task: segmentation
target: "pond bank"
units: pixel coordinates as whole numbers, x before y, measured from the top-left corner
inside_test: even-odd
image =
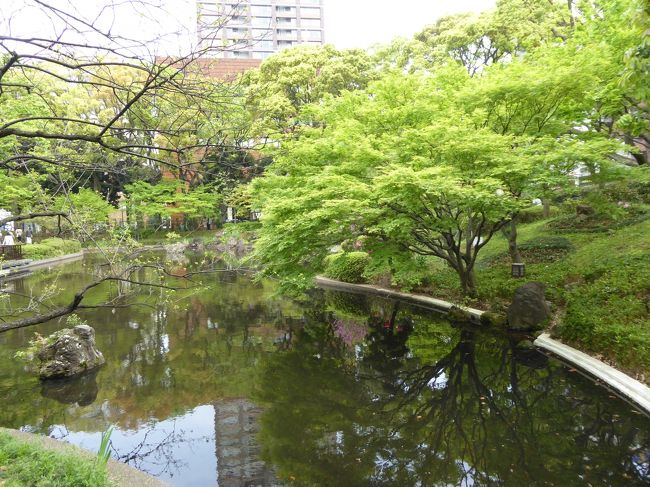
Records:
[[[49,437],[20,431],[7,428],[0,428],[0,431],[7,433],[19,441],[36,445],[44,449],[76,457],[81,461],[95,461],[96,455],[88,451],[65,442],[59,441]],[[118,487],[168,487],[168,484],[123,463],[109,459],[107,466],[107,471],[108,477],[112,484]]]
[[[25,259],[16,265],[10,265],[0,270],[0,278],[7,277],[11,277],[25,273],[31,270],[74,261],[83,258],[84,252],[73,253],[34,261],[27,259]]]
[[[57,264],[69,262],[83,258],[84,252],[77,252],[75,253],[67,254],[50,258],[39,260],[33,261],[22,267],[20,269],[30,270]]]
[[[563,362],[580,369],[601,381],[623,398],[640,407],[646,414],[650,415],[650,388],[628,375],[585,353],[551,338],[548,333],[543,333],[533,342],[537,347],[561,358]],[[317,276],[315,282],[320,287],[356,293],[373,294],[430,307],[438,311],[448,312],[454,309],[459,309],[468,314],[474,323],[481,323],[481,317],[485,312],[477,309],[458,306],[446,301],[424,295],[407,293],[368,284],[354,284]]]
[[[340,485],[343,478],[359,485],[464,483],[468,468],[486,473],[505,485],[596,485],[605,477],[612,485],[647,486],[646,452],[650,450],[650,418],[591,379],[534,348],[525,348],[505,333],[492,333],[486,327],[452,324],[444,315],[422,305],[393,302],[381,297],[341,292],[313,293],[306,299],[281,298],[279,284],[227,271],[201,274],[201,285],[178,290],[171,301],[138,286],[133,288],[132,302],[158,303],[157,307],[137,306],[81,310],[79,317],[95,326],[97,345],[107,360],[99,372],[80,381],[42,384],[13,357],[28,345],[31,334],[16,330],[2,334],[0,406],[2,426],[50,436],[96,452],[102,431],[113,424],[112,454],[176,487],[255,484],[264,477],[277,484]],[[39,295],[55,283],[67,292],[58,299],[64,304],[77,289],[94,278],[91,267],[103,261],[97,254],[9,284],[23,296]],[[183,264],[189,273],[204,268],[204,256],[191,253]],[[377,469],[377,457],[397,466],[410,465],[406,477],[391,469]],[[46,337],[62,325],[56,321],[36,325],[32,330]],[[449,470],[448,458],[455,458],[467,468]],[[157,269],[145,269],[140,279],[155,280]],[[436,435],[442,442],[422,451]],[[12,294],[16,308],[24,303]],[[299,469],[301,480],[291,481]],[[261,461],[258,452],[268,452]]]
[[[559,357],[564,362],[577,367],[600,380],[615,391],[623,398],[639,406],[650,416],[650,388],[630,376],[591,356],[550,337],[549,333],[543,333],[533,342],[536,346]]]

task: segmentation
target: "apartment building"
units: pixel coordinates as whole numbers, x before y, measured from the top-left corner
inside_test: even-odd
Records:
[[[299,44],[321,45],[325,42],[324,31],[323,0],[197,0],[197,30],[200,46],[204,48],[211,47],[214,57],[241,59],[263,59],[280,50]]]

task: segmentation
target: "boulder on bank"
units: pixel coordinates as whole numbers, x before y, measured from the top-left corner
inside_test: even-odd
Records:
[[[71,329],[63,329],[56,332],[45,340],[42,346],[36,355],[40,363],[38,371],[40,379],[48,379],[72,377],[97,367],[105,363],[104,355],[96,348],[95,339],[95,332],[93,328],[87,325],[78,325]]]
[[[513,300],[507,312],[508,326],[510,330],[527,331],[542,329],[551,316],[551,311],[545,297],[544,291],[545,287],[543,283],[537,282],[529,282],[517,288],[514,294]]]

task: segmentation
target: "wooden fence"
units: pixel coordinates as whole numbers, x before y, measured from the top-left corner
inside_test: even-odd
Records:
[[[15,260],[22,259],[22,245],[0,245],[0,257],[4,260]]]

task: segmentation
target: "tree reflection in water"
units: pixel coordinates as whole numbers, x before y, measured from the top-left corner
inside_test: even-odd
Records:
[[[126,464],[157,477],[168,479],[176,477],[209,478],[205,473],[192,477],[194,473],[188,470],[192,466],[197,467],[192,457],[203,450],[206,444],[214,446],[214,432],[207,430],[197,431],[193,428],[191,414],[187,416],[153,423],[136,431],[116,429],[112,432],[109,447],[112,459]],[[94,434],[70,430],[66,425],[53,425],[48,428],[48,436],[80,445],[96,451],[98,446],[92,439]],[[212,407],[203,406],[203,414],[208,408],[212,413]]]
[[[260,440],[265,458],[276,466],[279,475],[297,485],[396,485],[515,485],[647,485],[650,479],[648,472],[649,424],[647,418],[630,413],[629,406],[588,382],[535,351],[517,348],[517,339],[497,336],[459,324],[453,327],[433,316],[402,305],[386,303],[372,307],[367,320],[357,319],[368,327],[366,339],[352,350],[336,335],[337,320],[350,318],[350,308],[326,317],[312,316],[287,350],[267,358],[259,383],[258,400],[269,406],[261,418]]]
[[[211,485],[231,477],[274,485],[276,471],[286,484],[323,486],[414,485],[638,485],[648,483],[648,421],[603,390],[532,350],[519,348],[515,337],[501,337],[440,320],[434,315],[385,301],[347,294],[312,294],[302,303],[276,297],[276,286],[268,281],[253,282],[230,271],[203,278],[206,286],[162,296],[160,290],[141,290],[139,306],[81,312],[97,331],[97,343],[107,358],[94,383],[89,375],[84,381],[43,386],[13,360],[14,352],[25,347],[34,331],[46,336],[62,325],[55,322],[39,325],[36,330],[18,330],[2,335],[0,351],[2,404],[0,417],[3,425],[65,438],[75,444],[96,450],[102,431],[114,423],[113,443],[120,457],[177,485]],[[62,267],[57,282],[72,289],[85,279],[90,261]],[[26,290],[35,295],[53,282],[48,273],[27,278]],[[103,301],[114,290],[98,290]],[[241,446],[235,456],[230,440]],[[230,465],[219,456],[238,460]],[[271,460],[270,469],[262,464],[261,459]]]
[[[145,431],[141,440],[127,451],[116,447],[111,440],[110,444],[111,455],[118,461],[128,464],[138,469],[155,476],[160,476],[166,473],[173,477],[176,472],[182,471],[185,465],[175,454],[175,449],[178,448],[178,444],[188,441],[182,431],[177,433],[175,421],[170,431],[161,439],[150,440],[149,437],[155,429],[153,427]],[[191,441],[206,441],[203,439],[194,439]]]

